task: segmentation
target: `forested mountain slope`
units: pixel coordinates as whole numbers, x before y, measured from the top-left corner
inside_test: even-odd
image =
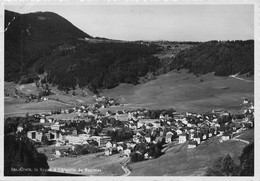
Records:
[[[37,79],[37,74],[47,73],[46,82],[56,85],[62,90],[68,90],[73,89],[77,86],[82,88],[87,87],[94,92],[98,89],[111,88],[115,87],[122,83],[138,84],[141,76],[142,77],[148,74],[155,76],[176,69],[186,69],[196,74],[202,74],[213,72],[218,76],[226,76],[237,73],[253,75],[254,71],[254,40],[242,41],[216,41],[189,43],[184,46],[182,42],[175,42],[173,46],[168,46],[169,42],[138,42],[116,41],[103,38],[94,38],[85,33],[77,28],[68,21],[55,13],[47,12],[40,12],[25,14],[20,14],[8,11],[5,11],[5,81],[13,81],[23,83],[29,83]],[[171,56],[163,55],[165,52]]]

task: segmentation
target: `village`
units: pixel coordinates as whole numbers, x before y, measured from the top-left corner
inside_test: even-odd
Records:
[[[37,145],[37,150],[45,154],[50,162],[65,157],[76,157],[80,155],[89,154],[100,152],[103,156],[108,156],[119,153],[119,157],[129,157],[132,162],[142,161],[159,157],[162,153],[162,149],[169,145],[173,146],[186,143],[186,149],[192,149],[200,145],[204,142],[216,136],[219,136],[219,143],[233,138],[237,133],[254,127],[254,107],[252,102],[245,98],[242,103],[244,111],[243,114],[232,115],[228,112],[222,109],[214,110],[210,113],[204,114],[185,112],[187,113],[177,113],[174,109],[162,110],[152,110],[144,108],[140,108],[135,110],[118,110],[113,112],[109,110],[110,105],[114,107],[119,106],[115,99],[111,99],[99,96],[95,96],[96,104],[76,107],[69,109],[57,109],[48,113],[36,114],[30,115],[31,119],[26,123],[19,123],[16,133],[25,135]],[[105,113],[100,113],[100,108],[109,108]]]

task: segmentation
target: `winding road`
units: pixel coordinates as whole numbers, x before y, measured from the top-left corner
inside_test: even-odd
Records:
[[[121,168],[123,169],[125,173],[122,175],[120,176],[128,176],[132,173],[131,172],[127,167],[127,164],[130,160],[130,158],[128,159],[123,163],[122,164]]]

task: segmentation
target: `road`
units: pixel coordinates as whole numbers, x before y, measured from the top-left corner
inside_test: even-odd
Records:
[[[250,142],[242,139],[238,139],[236,138],[242,135],[239,135],[234,137],[233,136],[232,140],[240,141],[247,144],[250,144]]]
[[[129,176],[131,173],[132,172],[128,169],[127,164],[130,160],[130,157],[128,160],[123,163],[122,164],[121,168],[123,169],[125,173],[122,175],[120,176]]]
[[[241,78],[237,77],[237,75],[234,76],[233,75],[229,76],[229,77],[233,78],[247,82],[254,82],[254,81]]]
[[[234,140],[240,141],[244,143],[249,144],[250,142],[245,140],[239,139],[234,139],[233,137],[233,141]]]

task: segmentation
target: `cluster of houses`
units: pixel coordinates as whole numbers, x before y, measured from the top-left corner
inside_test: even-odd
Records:
[[[116,99],[112,98],[110,98],[103,96],[99,96],[95,95],[93,96],[96,102],[94,105],[94,107],[99,108],[106,108],[110,106],[118,106],[119,104]]]
[[[105,155],[111,155],[116,150],[126,156],[129,156],[137,144],[144,143],[156,143],[164,141],[167,144],[174,142],[174,144],[182,144],[187,142],[188,146],[187,147],[188,149],[197,147],[199,145],[204,141],[216,135],[220,136],[222,142],[232,138],[232,135],[246,129],[254,127],[254,107],[250,105],[245,107],[245,113],[239,116],[232,116],[223,110],[213,110],[212,113],[207,114],[189,113],[179,113],[175,112],[169,113],[162,112],[157,119],[152,119],[147,116],[148,109],[143,109],[128,111],[115,111],[117,112],[108,111],[104,114],[101,114],[96,108],[81,106],[77,108],[55,111],[48,114],[34,115],[39,121],[37,124],[43,125],[44,129],[36,130],[30,130],[26,133],[27,137],[37,142],[41,142],[43,137],[44,136],[58,147],[62,145],[80,145],[89,144],[93,141],[97,142],[97,146],[105,151]],[[112,142],[111,137],[108,132],[119,130],[125,128],[132,129],[133,137],[121,143]],[[79,131],[74,127],[66,126],[67,123],[77,123],[84,121],[90,123]],[[114,126],[106,121],[110,119],[122,122],[121,126]],[[20,132],[23,130],[22,125],[18,125],[17,131]],[[96,129],[102,124],[102,131],[96,132]],[[97,97],[97,100],[100,101],[107,98]],[[145,156],[148,157],[147,153]]]

